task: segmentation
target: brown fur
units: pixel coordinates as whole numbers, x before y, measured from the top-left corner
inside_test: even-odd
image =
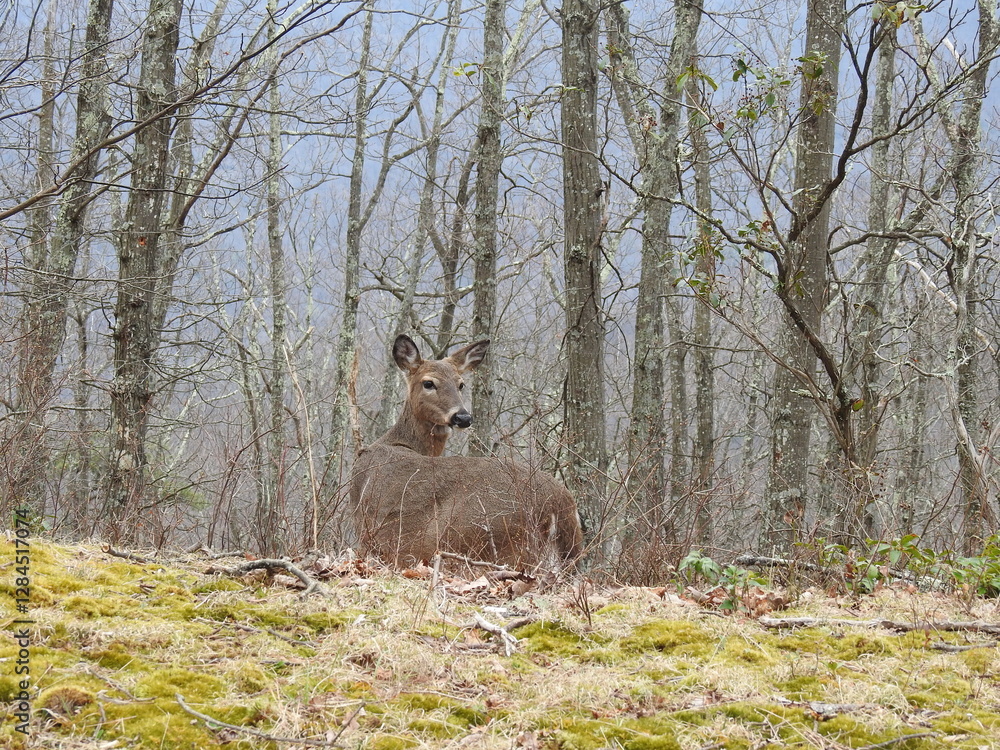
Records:
[[[575,502],[569,492],[554,479],[520,462],[491,458],[441,456],[453,426],[467,426],[472,423],[463,401],[463,374],[475,369],[484,357],[489,341],[474,343],[441,360],[424,361],[410,338],[400,335],[393,348],[395,361],[407,376],[407,399],[397,423],[381,438],[358,455],[351,487],[355,523],[362,550],[397,566],[430,559],[441,550],[475,559],[521,567],[545,565],[551,556],[564,563],[581,553],[582,535]]]

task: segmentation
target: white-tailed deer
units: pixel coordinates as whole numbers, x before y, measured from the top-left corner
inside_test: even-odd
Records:
[[[453,428],[467,429],[473,420],[465,405],[463,375],[477,368],[491,343],[487,340],[468,345],[442,360],[423,360],[415,343],[407,336],[398,336],[393,347],[393,358],[406,377],[407,397],[399,420],[384,436],[358,454],[351,486],[352,507],[361,549],[397,566],[429,560],[439,552],[449,552],[475,559],[523,568],[561,564],[581,554],[582,536],[576,505],[570,493],[554,479],[522,463],[496,458],[441,456]]]

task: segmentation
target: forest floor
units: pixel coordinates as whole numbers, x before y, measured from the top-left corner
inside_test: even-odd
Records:
[[[0,539],[0,619],[7,636],[0,643],[0,747],[99,749],[122,748],[472,748],[577,749],[644,748],[1000,748],[1000,663],[995,637],[975,631],[946,632],[923,623],[1000,621],[997,600],[970,599],[889,587],[859,598],[839,598],[806,589],[783,611],[783,592],[748,591],[735,612],[720,611],[718,594],[697,604],[669,589],[564,584],[526,591],[523,581],[429,577],[430,571],[391,572],[352,562],[316,561],[309,570],[324,570],[324,591],[302,598],[287,578],[260,573],[238,578],[207,571],[245,560],[212,561],[192,555],[146,564],[114,557],[95,545],[61,545],[30,538],[30,570],[17,569],[13,537]],[[15,612],[17,600],[25,572],[30,579],[28,612]],[[769,618],[817,617],[811,626],[783,627]],[[25,726],[20,683],[27,680],[31,721]],[[16,635],[28,629],[27,654]],[[892,623],[919,627],[901,633]]]

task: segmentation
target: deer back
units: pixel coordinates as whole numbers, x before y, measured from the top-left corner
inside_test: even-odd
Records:
[[[481,560],[519,566],[539,565],[550,557],[559,562],[579,556],[583,539],[576,506],[569,492],[554,479],[520,462],[492,458],[441,456],[453,428],[464,429],[472,424],[472,417],[465,405],[463,375],[475,369],[484,357],[490,341],[473,343],[440,360],[423,360],[413,340],[401,335],[393,345],[393,358],[406,377],[407,397],[397,423],[382,437],[357,455],[350,490],[356,529],[362,550],[397,566],[429,559],[442,550]]]

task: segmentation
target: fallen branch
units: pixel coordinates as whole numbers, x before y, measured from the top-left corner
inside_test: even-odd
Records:
[[[116,557],[141,564],[148,564],[157,562],[156,560],[140,556],[130,552],[116,550],[109,544],[104,544],[101,548],[104,553]]]
[[[351,720],[362,710],[364,704],[361,704],[355,712],[344,721],[341,728],[331,740],[317,740],[298,738],[290,738],[272,735],[252,728],[238,725],[229,724],[197,711],[190,707],[179,693],[175,693],[175,698],[182,709],[189,714],[211,725],[239,732],[273,742],[282,742],[315,747],[344,747],[336,742],[350,724]]]
[[[315,648],[317,644],[313,642],[292,638],[270,628],[262,629],[239,623],[227,623],[224,625],[228,625],[239,631],[253,633],[264,634],[268,634],[293,645],[297,645]],[[223,624],[206,618],[193,618],[193,621],[200,622],[215,626]]]
[[[758,622],[766,628],[787,628],[829,626],[839,626],[873,628],[881,628],[900,632],[923,631],[962,632],[975,632],[1000,634],[1000,624],[977,621],[966,622],[934,621],[907,623],[884,619],[862,620],[805,617],[785,618],[760,617]]]
[[[284,570],[301,581],[306,587],[301,594],[302,599],[315,591],[325,595],[326,593],[320,582],[314,579],[290,562],[278,559],[258,559],[243,563],[232,568],[218,567],[213,567],[208,570],[209,574],[218,572],[233,577],[241,577],[254,570],[263,569],[270,571],[274,569]]]
[[[475,620],[478,627],[499,637],[503,643],[504,655],[510,657],[515,652],[518,639],[502,627],[486,620],[477,611],[474,615]]]
[[[934,732],[920,733],[905,735],[889,740],[864,746],[857,750],[880,750],[902,742],[919,739],[924,739],[939,736]]]
[[[435,557],[455,560],[470,566],[487,567],[499,571],[507,571],[512,570],[507,566],[479,560],[475,560],[465,556],[450,552],[440,551]]]
[[[806,561],[751,555],[743,555],[735,559],[734,564],[739,566],[761,568],[772,568],[799,569],[811,572],[822,573],[846,581],[848,577],[844,570],[834,567],[826,567]],[[882,575],[929,589],[942,589],[942,581],[929,577],[920,577],[910,571],[902,570],[894,570],[882,565],[877,566]]]
[[[779,558],[768,557],[749,555],[742,555],[734,560],[735,565],[747,567],[767,567],[798,568],[813,572],[819,572],[834,575],[840,575],[842,574],[838,571],[805,561],[791,560]]]
[[[931,648],[948,653],[959,653],[981,648],[995,648],[1000,646],[1000,640],[975,644],[961,645],[939,642],[931,644]]]

